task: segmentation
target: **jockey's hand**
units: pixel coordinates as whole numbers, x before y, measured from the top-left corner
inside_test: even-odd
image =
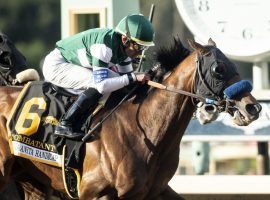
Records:
[[[137,81],[143,84],[144,84],[149,80],[151,79],[150,75],[146,73],[135,73],[135,74]]]

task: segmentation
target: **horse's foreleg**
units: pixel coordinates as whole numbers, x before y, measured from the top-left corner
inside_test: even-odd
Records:
[[[0,119],[0,190],[8,183],[10,176],[10,175],[14,161],[14,156],[12,155],[11,154],[7,137],[7,133],[5,125],[6,125],[6,119],[2,117]]]
[[[21,181],[16,184],[20,195],[21,195],[22,199],[29,200],[44,200],[48,199],[48,197],[52,196],[52,193],[53,191],[46,188],[45,190],[43,187],[43,190],[36,186],[38,185],[35,185],[34,187],[33,183],[27,182],[21,182]]]
[[[14,158],[8,153],[4,153],[4,152],[0,150],[0,190],[7,184],[10,178],[10,175],[13,163],[14,163]],[[1,148],[3,147],[1,141],[0,144]]]
[[[86,174],[88,175],[83,176],[82,179],[80,186],[80,192],[79,196],[80,200],[96,199],[113,200],[117,199],[117,193],[114,189],[110,187],[110,185],[107,180],[106,181],[104,177],[97,172],[96,173],[94,172],[92,173],[90,172]]]
[[[10,181],[12,182],[9,182],[5,188],[1,191],[0,195],[0,199],[7,199],[8,196],[8,199],[13,200],[23,200],[23,197],[18,189],[18,188],[14,181]]]

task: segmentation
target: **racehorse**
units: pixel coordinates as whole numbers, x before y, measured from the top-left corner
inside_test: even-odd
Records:
[[[157,59],[162,67],[167,68],[170,72],[166,73],[161,83],[168,88],[173,88],[178,91],[186,91],[187,95],[176,92],[152,88],[142,95],[137,94],[124,102],[94,133],[96,139],[86,142],[84,160],[80,170],[81,178],[79,193],[79,199],[122,199],[135,200],[152,199],[159,200],[182,199],[168,184],[178,166],[180,146],[181,139],[196,107],[197,101],[209,102],[207,99],[218,106],[219,110],[229,112],[233,117],[233,121],[238,125],[247,125],[258,118],[261,107],[250,93],[250,88],[242,87],[235,87],[235,84],[240,84],[241,80],[234,64],[216,47],[215,43],[211,40],[204,46],[193,41],[189,41],[190,45],[194,50],[191,54],[186,57],[181,56],[182,46],[180,40],[176,39],[171,47],[161,48],[157,54]],[[12,177],[22,184],[25,191],[29,185],[44,193],[39,198],[49,199],[48,194],[42,188],[52,189],[65,193],[61,169],[38,162],[16,157],[11,154],[9,148],[6,124],[10,111],[21,90],[20,88],[8,87],[0,87],[0,126],[1,130],[0,145],[0,166],[1,174],[0,185],[1,189]],[[93,121],[93,126],[109,111],[105,108],[103,113],[99,113]],[[236,92],[230,88],[237,88]],[[226,89],[227,96],[223,94]],[[16,169],[19,171],[14,175]]]

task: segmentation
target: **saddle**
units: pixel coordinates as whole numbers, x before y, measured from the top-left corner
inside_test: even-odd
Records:
[[[38,81],[34,81],[26,84],[16,101],[8,120],[7,124],[10,148],[12,153],[17,156],[41,162],[50,165],[62,168],[63,174],[63,178],[67,192],[71,198],[77,197],[78,187],[80,180],[80,175],[78,171],[82,163],[84,155],[84,144],[80,141],[73,141],[66,138],[55,137],[53,134],[54,130],[60,119],[77,97],[78,96],[48,82]],[[86,123],[78,123],[75,127],[85,132],[89,129],[90,119],[87,118]],[[78,122],[86,120],[78,120]]]

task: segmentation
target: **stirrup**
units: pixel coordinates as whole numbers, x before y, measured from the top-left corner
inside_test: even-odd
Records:
[[[83,133],[73,132],[71,127],[67,126],[59,125],[57,126],[56,127],[56,128],[54,132],[55,137],[56,136],[72,139],[77,140],[82,139],[82,138],[85,134]]]

